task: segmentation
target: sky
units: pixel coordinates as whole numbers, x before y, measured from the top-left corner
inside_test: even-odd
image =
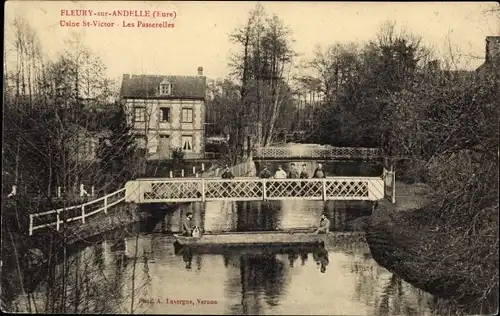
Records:
[[[84,44],[101,57],[108,69],[108,76],[119,79],[124,74],[196,75],[198,66],[204,67],[204,75],[210,78],[224,78],[229,74],[228,59],[236,47],[229,42],[228,35],[246,22],[250,10],[255,7],[256,2],[183,1],[179,2],[147,1],[18,1],[6,1],[5,12],[6,16],[5,41],[11,41],[13,37],[11,22],[15,16],[24,16],[35,27],[48,58],[54,59],[65,49],[65,40],[75,33],[80,34]],[[472,69],[484,62],[485,36],[498,36],[500,31],[499,15],[485,15],[483,11],[498,4],[494,2],[397,3],[373,2],[279,2],[267,1],[261,3],[268,14],[277,14],[292,31],[294,42],[293,47],[300,55],[298,62],[312,59],[315,45],[325,47],[334,43],[365,42],[375,38],[377,31],[385,21],[394,21],[399,29],[404,28],[422,37],[424,44],[433,47],[440,57],[448,49],[450,42],[453,49],[476,58],[461,64],[461,68]],[[97,12],[110,12],[114,10],[149,10],[150,14],[157,11],[168,14],[175,12],[175,18],[150,17],[86,16],[61,16],[76,9]],[[174,24],[172,28],[147,28],[137,27],[138,22],[164,22]],[[82,27],[84,21],[91,23],[95,21],[115,22],[115,27]],[[73,23],[80,22],[80,27],[64,27],[60,25],[61,21]],[[123,23],[134,23],[135,27],[123,27]]]

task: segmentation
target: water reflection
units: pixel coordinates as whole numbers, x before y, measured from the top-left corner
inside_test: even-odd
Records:
[[[328,266],[329,262],[328,255],[328,251],[322,246],[314,249],[313,253],[313,257],[315,261],[320,267],[321,274],[326,272],[326,266]]]
[[[414,288],[380,266],[372,259],[363,240],[353,239],[345,242],[347,246],[339,246],[327,243],[320,246],[298,247],[260,247],[229,249],[193,249],[176,245],[170,236],[148,234],[110,240],[87,247],[70,258],[71,270],[66,279],[71,287],[80,289],[79,293],[73,293],[68,297],[66,311],[79,312],[184,314],[188,313],[221,314],[319,314],[394,315],[439,314],[430,295]],[[214,306],[149,304],[147,299],[158,297],[177,299],[210,299],[218,301]],[[44,310],[41,298],[46,296],[47,290],[54,294],[61,293],[60,284],[55,278],[50,287],[42,286],[35,292],[39,311]],[[63,311],[62,307],[56,300],[47,304],[47,310]],[[54,275],[61,276],[62,270],[60,266],[54,268]]]
[[[183,205],[177,209],[167,212],[153,230],[142,231],[148,233],[155,231],[160,231],[174,233],[179,232],[181,228],[181,220],[187,212],[193,212],[194,222],[206,232],[287,230],[298,228],[315,228],[319,223],[321,213],[325,212],[330,220],[330,231],[354,231],[353,221],[362,216],[368,216],[371,211],[371,205],[366,202],[344,201],[329,201],[283,200],[281,201],[243,201],[239,202],[225,201],[217,201],[202,203],[194,203],[190,206]]]

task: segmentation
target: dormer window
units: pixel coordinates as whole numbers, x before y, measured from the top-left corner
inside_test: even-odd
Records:
[[[159,95],[170,95],[172,90],[172,85],[167,81],[165,80],[161,82],[158,88],[158,91]]]

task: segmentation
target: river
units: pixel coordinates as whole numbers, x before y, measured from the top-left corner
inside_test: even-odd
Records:
[[[335,232],[356,231],[356,218],[370,215],[370,204],[363,202],[335,201],[303,201],[235,202],[215,202],[184,204],[169,210],[157,210],[151,221],[118,231],[95,242],[83,243],[69,255],[66,282],[68,287],[64,310],[57,306],[58,298],[52,307],[46,303],[60,294],[54,294],[62,281],[60,277],[50,286],[43,280],[30,296],[31,311],[57,310],[66,312],[160,314],[259,314],[378,315],[439,315],[439,300],[403,281],[373,260],[368,246],[363,239],[347,239],[334,245],[328,244],[324,247],[302,248],[254,248],[250,250],[215,251],[202,253],[175,248],[172,233],[178,231],[180,222],[187,212],[192,212],[196,224],[206,231],[239,231],[280,230],[318,226],[320,213],[326,212],[331,221],[331,230]],[[14,301],[13,310],[28,311],[26,295],[22,295]],[[61,275],[62,265],[54,267],[55,275]],[[47,296],[49,287],[53,293]]]

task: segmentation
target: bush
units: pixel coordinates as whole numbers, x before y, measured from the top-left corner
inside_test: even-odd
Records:
[[[179,168],[185,164],[185,154],[181,147],[177,147],[179,148],[175,148],[172,154],[173,164],[175,169]]]

